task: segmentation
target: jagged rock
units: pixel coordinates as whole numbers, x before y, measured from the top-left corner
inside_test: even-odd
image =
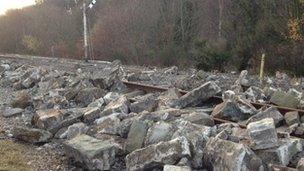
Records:
[[[203,101],[207,100],[215,95],[221,91],[220,87],[213,82],[211,81],[212,82],[208,82],[197,88],[189,92],[178,99],[176,100],[172,100],[170,104],[171,107],[178,108],[183,108],[191,106],[195,106],[202,102]]]
[[[114,114],[112,114],[112,115],[100,118],[95,121],[96,125],[97,126],[95,126],[98,132],[98,134],[106,134],[119,135],[120,130],[120,119]]]
[[[246,94],[246,99],[250,100],[254,102],[260,101],[266,99],[266,97],[263,90],[257,87],[253,86],[251,87],[247,90],[246,89],[245,96]]]
[[[285,166],[287,166],[294,155],[303,150],[303,148],[300,140],[298,139],[283,139],[279,141],[278,147],[269,148],[271,149],[259,150],[255,151],[255,154],[259,156],[265,164],[270,164],[268,163],[275,164]]]
[[[168,121],[166,122],[172,121],[176,119],[182,115],[183,113],[183,111],[182,110],[169,108],[170,109],[159,110],[151,113],[149,112],[144,112],[140,113],[140,115],[138,119],[142,121],[148,120],[150,121],[157,122],[162,120],[163,121]]]
[[[186,166],[179,166],[169,165],[165,165],[163,171],[192,171],[192,169],[190,167]]]
[[[128,135],[125,149],[126,149],[127,152],[131,152],[137,149],[139,149],[143,146],[144,140],[146,136],[148,128],[148,126],[145,122],[141,121],[133,121],[129,132]]]
[[[40,68],[35,68],[31,70],[31,73],[29,77],[22,81],[22,86],[26,88],[30,88],[34,86],[36,83],[40,82],[42,76],[42,72]]]
[[[200,168],[203,166],[202,161],[203,154],[203,150],[207,141],[211,135],[211,128],[209,127],[193,124],[192,123],[188,121],[178,120],[175,125],[176,125],[177,129],[174,133],[172,137],[172,138],[183,137],[184,137],[190,142],[191,150],[192,157],[190,161],[192,165],[192,167],[196,168]]]
[[[44,129],[49,131],[55,134],[60,128],[71,125],[71,124],[79,122],[81,118],[83,115],[85,109],[77,109],[61,110],[52,109],[48,110],[37,110],[32,119],[32,124],[41,129]]]
[[[97,108],[101,109],[105,106],[105,102],[103,98],[100,98],[96,100],[88,105],[88,107],[99,107]]]
[[[38,129],[34,129],[22,127],[14,127],[12,131],[13,137],[20,140],[27,142],[34,143],[44,143],[50,141],[53,136],[52,133],[49,132],[44,130]]]
[[[5,108],[5,109],[1,111],[3,117],[10,117],[18,115],[21,115],[24,111],[24,109],[16,108]]]
[[[161,121],[156,123],[151,127],[150,127],[147,133],[145,144],[146,146],[149,145],[161,142],[162,141],[169,141],[171,138],[175,130],[174,131],[174,127],[172,124],[165,122]]]
[[[298,107],[300,102],[299,101],[297,98],[289,94],[282,91],[275,91],[270,100],[270,102],[279,106],[282,106],[292,108],[296,108]]]
[[[304,170],[304,158],[301,158],[298,163],[297,166],[297,170],[300,171]]]
[[[245,120],[251,116],[247,114],[244,114],[238,106],[237,103],[229,100],[227,100],[222,103],[216,106],[213,111],[212,114],[212,116],[216,118],[220,118],[229,120],[234,121],[241,121]]]
[[[120,66],[121,65],[115,65],[117,66],[113,66],[105,68],[101,70],[97,70],[92,73],[90,77],[90,78],[93,83],[95,87],[98,87],[102,89],[109,89],[119,80]]]
[[[102,116],[100,116],[101,111],[99,107],[94,107],[92,108],[86,108],[88,109],[84,112],[83,119],[85,123],[89,123],[94,121],[96,119]]]
[[[236,143],[229,141],[216,138],[210,138],[208,141],[204,150],[203,161],[208,171],[209,170],[216,170],[220,171],[221,170],[233,171],[258,170],[263,170],[263,168],[262,161],[247,147],[245,145]]]
[[[146,94],[144,91],[140,90],[136,90],[125,94],[124,95],[129,99],[139,96],[142,96]]]
[[[186,114],[182,115],[181,117],[185,120],[189,121],[195,124],[210,126],[214,126],[214,121],[211,117],[211,116],[205,113],[193,112],[194,113]]]
[[[15,108],[20,108],[24,109],[30,105],[31,103],[31,98],[27,91],[20,91],[22,92],[18,92],[18,93],[14,98],[11,103],[11,106]]]
[[[110,141],[106,141],[98,140],[92,137],[85,135],[81,135],[63,143],[65,151],[67,157],[73,159],[77,162],[82,164],[83,169],[96,170],[111,170],[111,167],[114,165],[115,161],[115,157],[120,153],[121,149],[119,145],[114,143]]]
[[[83,106],[87,106],[91,103],[95,101],[95,100],[100,98],[104,96],[105,94],[104,90],[103,90],[99,88],[93,87],[95,88],[88,88],[80,90],[75,98],[75,99],[78,104],[82,104]]]
[[[252,148],[257,150],[260,149],[266,149],[274,147],[278,145],[278,138],[277,133],[275,127],[274,120],[271,118],[267,118],[259,121],[249,123],[247,127],[248,134],[250,138],[251,142]]]
[[[114,92],[110,92],[106,94],[103,98],[106,104],[108,104],[113,101],[119,98],[120,97],[119,93]]]
[[[288,130],[291,135],[296,135],[294,136],[302,137],[303,139],[304,135],[304,125],[302,122],[301,124],[295,123],[297,124],[294,124],[290,126],[289,126]]]
[[[191,157],[191,155],[188,142],[185,137],[180,137],[167,142],[161,142],[157,144],[151,145],[145,148],[134,151],[128,155],[126,157],[126,162],[127,170],[133,170],[131,171],[140,170],[148,170],[150,169],[163,167],[165,165],[170,165],[177,163],[181,158],[186,157]]]
[[[130,107],[130,112],[139,113],[145,110],[145,111],[152,112],[154,111],[158,104],[157,96],[153,94],[149,94],[147,95],[146,95],[142,97],[137,101],[131,104]]]
[[[267,118],[273,118],[274,122],[276,126],[280,126],[280,125],[284,119],[284,116],[279,112],[277,108],[273,107],[270,107],[263,111],[261,111],[255,115],[249,118],[246,123],[247,125],[252,122],[254,122]]]
[[[71,139],[82,134],[84,134],[88,131],[89,127],[83,123],[79,122],[81,123],[76,123],[68,127],[68,128],[64,133],[60,135],[61,140],[62,139],[66,138],[67,139]]]
[[[130,103],[128,99],[124,96],[121,96],[121,97],[109,103],[101,113],[101,116],[105,116],[115,113],[123,113],[128,114],[129,112]]]
[[[300,123],[300,119],[299,114],[297,111],[292,111],[294,112],[288,112],[284,115],[285,121],[288,126],[290,126],[297,123]]]

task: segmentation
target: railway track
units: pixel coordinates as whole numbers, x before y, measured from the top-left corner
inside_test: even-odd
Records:
[[[168,88],[160,87],[156,86],[146,85],[134,82],[123,81],[123,82],[129,89],[133,89],[142,90],[146,92],[164,92],[168,90]],[[252,105],[258,109],[265,107],[270,108],[268,107],[273,107],[277,108],[284,116],[287,112],[297,111],[301,117],[302,116],[304,115],[304,110],[300,109],[296,109],[280,106],[273,105],[271,104],[267,104],[257,103],[251,102]],[[217,123],[234,123],[234,122],[227,120],[218,118],[214,118],[214,121]],[[223,102],[221,97],[219,96],[214,96],[214,97],[210,99],[217,104]],[[184,95],[189,92],[183,90],[179,90],[179,92],[183,95]],[[244,124],[238,123],[238,125],[242,128],[246,128],[246,125]]]

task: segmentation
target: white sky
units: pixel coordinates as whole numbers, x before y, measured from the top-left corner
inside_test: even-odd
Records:
[[[13,9],[20,8],[28,6],[33,5],[35,4],[35,0],[0,0],[0,15],[5,14],[5,12],[9,9]]]

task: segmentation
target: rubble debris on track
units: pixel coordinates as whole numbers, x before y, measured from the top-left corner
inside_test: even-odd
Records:
[[[299,85],[285,84],[284,89],[275,84],[278,78],[267,78],[273,80],[261,85],[255,77],[250,77],[246,71],[242,72],[240,76],[191,70],[180,70],[176,67],[161,69],[137,68],[130,66],[123,66],[117,61],[112,63],[92,64],[84,64],[71,61],[66,63],[50,59],[44,60],[62,64],[47,66],[43,61],[28,62],[26,58],[20,61],[7,59],[0,62],[0,146],[12,147],[5,145],[4,141],[11,142],[17,146],[29,147],[27,154],[40,155],[40,159],[30,162],[26,154],[18,153],[25,161],[19,164],[26,170],[33,162],[32,170],[52,170],[75,170],[79,169],[100,170],[228,170],[240,171],[247,170],[271,170],[277,168],[288,169],[303,168],[303,157],[304,118],[303,113],[292,111],[284,114],[276,108],[267,106],[260,108],[255,108],[250,102],[281,105],[286,107],[301,108],[303,104],[303,97]],[[148,91],[136,90],[136,84],[128,81],[165,87],[154,91]],[[215,96],[224,95],[220,103],[210,100]],[[55,166],[45,165],[47,158]],[[228,120],[235,123],[226,123],[218,122]],[[43,151],[53,151],[51,155]],[[39,149],[33,154],[30,150]],[[0,163],[7,162],[0,159]],[[3,169],[12,167],[8,165]],[[150,90],[154,88],[145,87]]]

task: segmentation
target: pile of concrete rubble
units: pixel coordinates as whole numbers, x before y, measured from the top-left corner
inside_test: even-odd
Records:
[[[282,169],[287,166],[304,170],[304,154],[303,150],[304,140],[292,136],[304,137],[304,119],[298,112],[290,112],[284,115],[275,107],[257,109],[249,102],[271,103],[292,108],[301,108],[303,104],[302,93],[288,84],[288,90],[277,85],[280,81],[274,80],[283,78],[268,79],[266,86],[262,87],[260,83],[256,82],[252,84],[246,71],[242,72],[239,78],[225,91],[219,82],[206,77],[200,79],[205,81],[184,95],[181,95],[177,88],[171,87],[165,92],[146,93],[139,90],[130,90],[123,84],[122,80],[139,82],[147,75],[154,77],[153,72],[127,73],[121,66],[119,62],[113,62],[103,69],[97,71],[83,72],[80,68],[73,71],[60,71],[37,67],[12,65],[8,62],[2,62],[0,69],[1,79],[0,84],[2,88],[11,90],[5,102],[0,102],[1,108],[1,116],[13,120],[19,118],[25,122],[7,127],[6,135],[15,139],[39,145],[53,141],[59,142],[64,146],[66,156],[71,159],[70,163],[71,167],[93,170],[162,170],[166,171],[215,170],[269,170]],[[206,101],[215,95],[223,95],[223,103],[215,105]],[[172,67],[162,73],[170,79],[178,74],[178,69]],[[237,123],[228,123],[218,124],[213,118],[224,119],[245,124],[247,128],[241,128]],[[197,71],[193,74],[198,78],[202,71]]]

